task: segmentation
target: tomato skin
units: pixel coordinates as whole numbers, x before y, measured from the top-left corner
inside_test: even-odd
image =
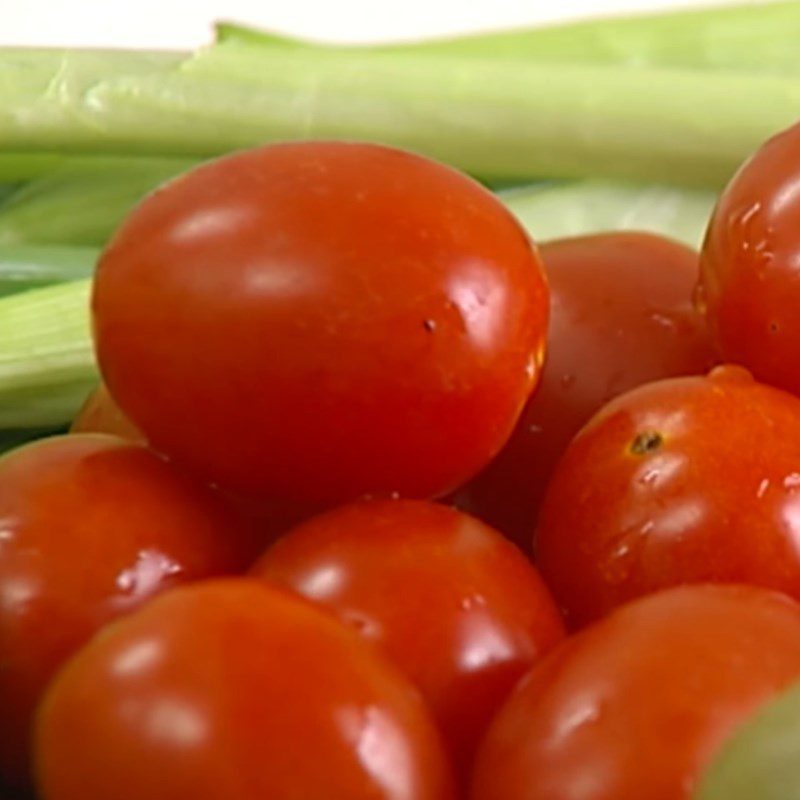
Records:
[[[241,496],[209,487],[221,501],[245,524],[250,526],[263,545],[273,541],[299,522],[313,515],[317,509],[304,504],[282,502],[276,499],[264,500],[253,497]],[[126,440],[146,444],[145,436],[125,415],[111,396],[104,384],[100,384],[89,396],[73,422],[70,433],[103,433],[117,436]]]
[[[547,325],[547,290],[539,259],[522,228],[490,192],[456,171],[414,155],[380,146],[339,142],[304,142],[263,147],[210,162],[171,182],[144,201],[119,230],[100,259],[92,302],[99,364],[111,393],[156,449],[185,464],[202,477],[237,492],[329,505],[371,493],[426,497],[452,490],[480,469],[503,445],[538,377]]]
[[[800,298],[800,193],[796,190],[800,179],[800,127],[800,123],[767,141],[739,170],[721,196],[711,220],[702,250],[698,305],[705,309],[709,326],[725,359],[745,365],[758,379],[795,393],[800,394]]]
[[[363,637],[380,645],[420,689],[443,732],[460,774],[467,775],[475,749],[493,714],[528,667],[563,637],[563,622],[543,582],[523,554],[498,533],[474,518],[449,508],[424,501],[388,500],[358,503],[323,514],[294,529],[267,551],[249,574],[290,588],[333,611],[342,621],[355,627]]]
[[[698,253],[666,238],[646,233],[618,232],[563,239],[543,244],[540,248],[552,295],[547,358],[538,389],[529,400],[510,440],[495,460],[457,494],[456,504],[497,527],[527,551],[546,485],[561,454],[584,423],[608,401],[626,391],[653,380],[705,372],[716,361],[702,319],[690,303],[698,272]]]
[[[146,443],[146,439],[142,433],[125,415],[113,399],[104,384],[100,383],[90,394],[74,419],[70,429],[70,433],[102,433],[117,436],[128,441]]]
[[[800,676],[800,607],[784,595],[749,586],[687,586],[664,591],[624,606],[555,649],[526,676],[495,719],[479,753],[470,799],[474,800],[688,800],[700,774],[724,741],[753,711]]]
[[[800,554],[795,547],[800,531],[800,399],[755,381],[743,368],[726,366],[714,369],[707,377],[682,378],[648,384],[611,402],[575,438],[557,468],[544,501],[535,544],[538,565],[573,627],[587,623],[627,600],[658,589],[687,582],[739,582],[767,586],[800,598]]]
[[[37,729],[37,772],[43,800],[137,800],[257,800],[261,798],[447,800],[453,797],[449,769],[436,731],[419,696],[387,660],[330,616],[285,591],[244,579],[207,582],[169,592],[99,636],[67,666],[50,689],[40,712]]]
[[[254,545],[250,533],[213,498],[145,449],[109,436],[77,434],[39,441],[9,453],[0,459],[0,709],[0,782],[23,786],[27,780],[28,734],[32,713],[44,688],[59,666],[106,622],[132,610],[159,591],[194,579],[239,571],[249,565]]]

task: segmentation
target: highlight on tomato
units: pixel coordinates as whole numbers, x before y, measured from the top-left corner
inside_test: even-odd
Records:
[[[692,294],[698,275],[698,252],[661,236],[637,232],[611,232],[547,242],[539,246],[551,293],[551,316],[549,326],[547,359],[539,386],[528,402],[510,440],[496,458],[477,476],[456,494],[456,503],[502,531],[528,551],[544,491],[557,462],[575,433],[607,402],[626,391],[658,379],[703,373],[716,361],[702,317],[692,306]]]
[[[503,446],[539,377],[547,331],[548,295],[540,260],[525,231],[496,196],[463,174],[422,157],[384,146],[343,142],[302,142],[264,146],[224,157],[190,170],[146,198],[123,223],[100,258],[91,302],[99,367],[114,399],[153,446],[200,477],[237,493],[330,506],[371,493],[430,498],[456,488],[483,467]]]
[[[249,800],[253,798],[454,800],[452,776],[438,733],[419,694],[381,653],[329,614],[283,590],[242,578],[200,583],[168,592],[105,631],[72,659],[50,687],[38,716],[35,741],[38,785],[43,800],[188,800]]]
[[[251,575],[289,588],[332,611],[339,619],[382,648],[421,691],[443,733],[458,772],[465,779],[470,773],[474,751],[490,720],[521,676],[546,652],[564,637],[563,624],[559,611],[533,565],[510,541],[478,520],[448,507],[424,501],[385,500],[351,504],[315,517],[289,532],[266,552],[249,571]]]
[[[238,572],[251,562],[258,542],[251,529],[235,516],[210,492],[198,486],[143,447],[107,435],[77,434],[36,441],[0,457],[0,710],[0,784],[23,788],[29,781],[29,733],[34,711],[45,687],[66,659],[107,623],[133,610],[159,592],[195,579]]]
[[[800,677],[800,606],[785,595],[756,587],[727,585],[695,585],[666,590],[626,605],[558,646],[525,677],[494,720],[479,752],[470,799],[480,800],[561,800],[580,797],[602,800],[690,800],[702,774],[728,738],[761,707]]]
[[[627,393],[604,407],[573,440],[557,467],[545,497],[535,541],[537,563],[573,628],[594,620],[625,601],[662,588],[692,582],[744,582],[780,590],[800,599],[800,425],[800,398],[758,382],[742,367],[722,366],[705,375],[656,382]]]

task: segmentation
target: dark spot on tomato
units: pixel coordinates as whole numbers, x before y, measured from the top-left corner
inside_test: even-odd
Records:
[[[632,442],[630,449],[631,453],[637,455],[644,455],[658,450],[663,443],[663,438],[660,433],[653,431],[645,431],[637,435]]]

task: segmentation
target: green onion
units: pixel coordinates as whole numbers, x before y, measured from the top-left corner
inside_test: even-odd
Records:
[[[23,186],[0,206],[0,244],[32,243],[43,244],[49,243],[73,245],[102,245],[135,203],[160,183],[194,165],[194,161],[174,159],[94,157],[68,159],[55,166],[51,172]]]
[[[662,185],[637,186],[599,181],[584,181],[538,190],[513,189],[503,192],[499,195],[536,240],[570,237],[612,230],[641,230],[659,234],[681,241],[691,247],[699,249],[708,220],[716,200],[716,193],[702,190],[689,191]]]
[[[91,138],[102,139],[102,130],[95,127],[91,88],[118,75],[147,75],[170,70],[180,62],[181,56],[171,53],[154,53],[133,51],[75,50],[7,48],[0,50],[0,150],[9,151],[0,163],[0,179],[11,180],[16,173],[47,170],[49,163],[61,157],[66,150],[80,150],[89,132],[95,129]]]
[[[80,281],[42,289],[37,289],[0,299],[0,429],[64,424],[70,420],[97,379],[88,319],[89,281]],[[649,230],[697,244],[714,197],[709,193],[650,186],[634,187],[583,181],[568,186],[535,187],[526,191],[516,190],[501,195],[509,208],[539,241],[570,235],[578,235],[603,230],[632,228]]]
[[[0,152],[0,183],[17,183],[34,178],[51,171],[64,162],[68,157],[54,153],[40,153]]]
[[[7,295],[50,284],[75,280],[91,276],[98,256],[98,249],[85,247],[53,246],[0,246],[0,295]]]
[[[0,429],[57,426],[70,420],[97,379],[90,334],[88,307],[90,280],[84,280],[25,292],[0,299]]]
[[[205,51],[174,69],[174,62],[125,75],[124,64],[112,61],[118,77],[105,77],[102,58],[90,68],[65,56],[64,74],[50,75],[63,92],[34,81],[12,88],[0,85],[0,146],[14,151],[81,152],[203,157],[268,141],[325,137],[358,138],[411,148],[493,181],[600,176],[720,187],[748,154],[768,136],[794,122],[800,103],[800,77],[578,65],[545,65],[459,56],[409,56],[223,45]]]
[[[800,685],[796,685],[760,710],[728,740],[707,771],[694,795],[695,800],[796,800],[800,782]]]
[[[485,56],[565,63],[587,62],[647,66],[723,69],[757,72],[770,71],[800,74],[800,2],[761,3],[653,13],[628,17],[617,17],[503,32],[391,45],[367,46],[326,46],[330,48],[401,54],[431,54]],[[229,23],[217,25],[217,40],[226,44],[238,43],[274,47],[327,47]]]

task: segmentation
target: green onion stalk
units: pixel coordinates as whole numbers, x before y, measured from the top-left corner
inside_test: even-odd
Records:
[[[795,0],[785,2],[753,3],[595,19],[563,24],[387,45],[324,45],[226,22],[217,25],[217,38],[220,43],[297,48],[306,47],[412,55],[419,54],[489,56],[495,59],[524,59],[555,64],[570,63],[601,63],[642,67],[669,67],[800,74],[800,3]]]

